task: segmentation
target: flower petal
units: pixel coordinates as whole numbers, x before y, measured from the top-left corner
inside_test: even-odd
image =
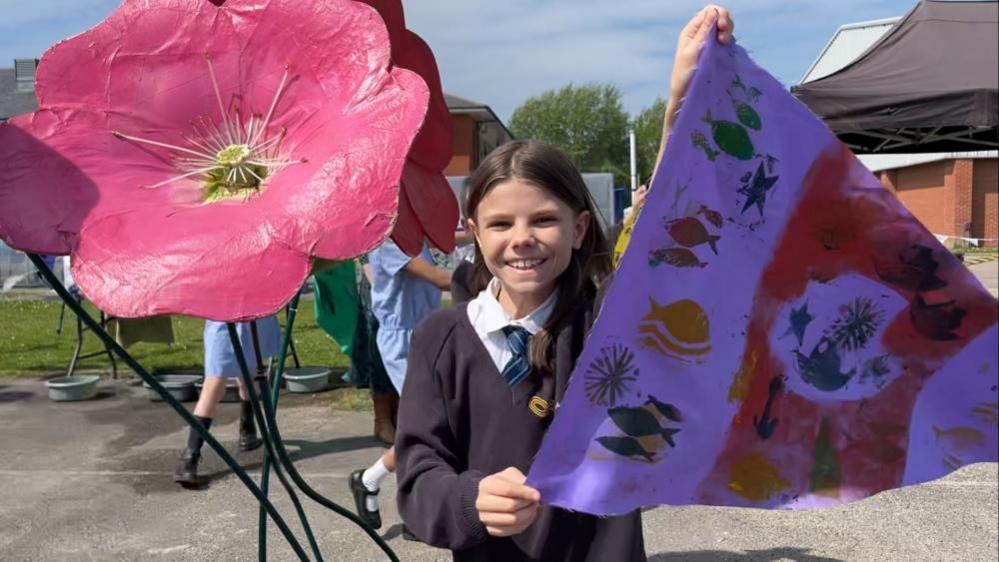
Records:
[[[422,228],[431,242],[444,252],[452,252],[455,246],[454,234],[459,220],[458,202],[447,181],[441,173],[430,171],[411,160],[407,162],[403,175],[403,189],[410,202]]]
[[[107,216],[84,228],[73,262],[74,279],[84,293],[103,310],[118,317],[141,317],[164,314],[183,314],[222,321],[244,321],[275,313],[287,303],[304,282],[312,266],[307,252],[283,245],[280,233],[269,223],[245,223],[220,222],[204,225],[196,232],[187,235],[176,230],[191,222],[180,213],[164,208],[158,213],[127,213]]]
[[[122,189],[141,193],[141,203],[155,207],[169,202],[169,193],[141,189],[140,185],[150,185],[174,173],[161,156],[146,150],[138,150],[114,138],[109,130],[113,123],[136,122],[77,109],[43,110],[32,114],[20,116],[0,125],[0,235],[10,246],[26,251],[47,254],[68,254],[72,251],[84,222],[101,207],[108,209],[127,207],[129,203],[116,195]]]
[[[443,171],[449,164],[453,154],[453,122],[443,94],[439,72],[432,50],[419,36],[407,30],[404,37],[404,48],[393,51],[393,60],[398,66],[417,72],[424,80],[430,89],[430,103],[426,119],[415,141],[409,156],[424,167],[436,171]],[[453,218],[457,221],[457,215]]]
[[[377,246],[390,232],[397,210],[403,165],[426,113],[429,91],[417,74],[391,66],[388,33],[375,10],[350,0],[311,3],[292,0],[230,0],[220,8],[199,0],[126,0],[122,8],[93,30],[53,47],[39,70],[43,112],[0,126],[0,202],[0,237],[46,254],[73,251],[76,281],[101,309],[122,317],[180,313],[220,320],[243,320],[274,313],[296,292],[311,268],[312,256],[343,260]],[[285,129],[276,157],[292,164],[267,176],[261,192],[248,199],[201,204],[197,175],[145,190],[183,173],[167,150],[137,138],[187,147],[185,136],[196,136],[192,123],[201,114],[220,124],[224,114],[243,124],[252,113],[269,122],[262,138],[272,138]],[[407,202],[405,223],[411,240],[422,243],[423,236]],[[220,125],[234,143],[254,144],[255,135],[232,132]],[[111,136],[112,129],[136,139],[121,141]],[[73,206],[52,205],[62,197]]]
[[[417,129],[424,116],[429,93],[418,75],[402,69],[395,69],[382,90],[362,104],[355,105],[349,125],[341,130],[334,126],[323,126],[321,137],[316,137],[336,156],[324,164],[322,178],[314,181],[299,197],[306,197],[314,191],[323,189],[319,181],[326,183],[328,194],[321,204],[313,205],[313,214],[307,219],[319,241],[312,247],[313,255],[331,260],[345,259],[373,249],[390,233],[399,201],[399,189],[405,158]]]
[[[396,223],[392,232],[392,239],[405,254],[412,256],[417,256],[421,253],[426,236],[417,218],[404,189],[400,191],[398,207],[399,211]]]

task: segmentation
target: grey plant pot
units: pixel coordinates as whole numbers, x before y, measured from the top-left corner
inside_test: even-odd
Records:
[[[231,403],[240,402],[239,391],[237,379],[233,378],[227,378],[226,390],[221,400],[221,402]],[[203,387],[203,377],[194,384],[196,390],[199,395]],[[257,386],[257,394],[258,400],[262,397],[262,393],[260,393],[259,383]],[[265,379],[265,377],[259,377],[255,376],[254,379],[258,382]]]
[[[327,389],[329,385],[330,373],[330,369],[323,367],[304,367],[286,370],[283,376],[288,391],[294,393],[309,393],[318,392]]]
[[[183,374],[165,374],[154,376],[157,380],[167,391],[172,396],[177,400],[183,402],[192,401],[197,398],[197,391],[195,384],[203,378],[199,375]],[[149,399],[152,401],[163,401],[162,397],[147,384],[143,382],[143,386],[147,389]]]
[[[99,375],[77,375],[79,376],[64,377],[52,379],[47,382],[49,399],[55,401],[74,401],[87,400],[96,396],[100,379]]]

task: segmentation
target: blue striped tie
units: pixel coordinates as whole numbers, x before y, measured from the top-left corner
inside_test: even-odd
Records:
[[[526,329],[518,326],[508,326],[503,328],[503,331],[506,336],[508,344],[513,356],[504,367],[501,374],[509,386],[514,386],[526,377],[531,372],[531,367],[528,354],[531,335]]]

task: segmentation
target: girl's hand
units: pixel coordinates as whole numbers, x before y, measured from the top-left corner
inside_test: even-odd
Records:
[[[709,4],[694,16],[682,30],[679,37],[670,86],[670,101],[679,100],[685,95],[696,67],[699,54],[710,34],[712,26],[717,22],[717,40],[723,44],[730,44],[735,25],[730,14],[727,9],[713,4]]]
[[[647,185],[642,184],[636,190],[632,192],[632,212],[635,212],[642,208],[645,202],[648,193],[648,189]]]
[[[475,506],[478,511],[480,520],[486,527],[488,533],[493,536],[502,537],[517,535],[529,527],[538,516],[540,493],[536,490],[523,484],[527,477],[516,468],[510,467],[502,471],[483,478],[479,484],[479,491]]]
[[[717,39],[720,43],[727,44],[731,43],[735,24],[729,12],[724,8],[710,3],[694,16],[682,30],[679,37],[670,84],[670,95],[665,112],[661,145],[657,158],[655,168],[657,172],[668,140],[680,111],[681,101],[686,94],[696,67],[699,54],[707,40],[713,25],[717,22]]]

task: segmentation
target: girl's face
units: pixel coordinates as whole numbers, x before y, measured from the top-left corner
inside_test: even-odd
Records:
[[[482,198],[468,223],[475,237],[487,268],[500,283],[500,302],[508,312],[520,317],[529,313],[542,304],[554,290],[556,280],[568,267],[573,249],[580,249],[591,219],[589,211],[577,213],[553,194],[539,187],[514,178],[497,184]]]

